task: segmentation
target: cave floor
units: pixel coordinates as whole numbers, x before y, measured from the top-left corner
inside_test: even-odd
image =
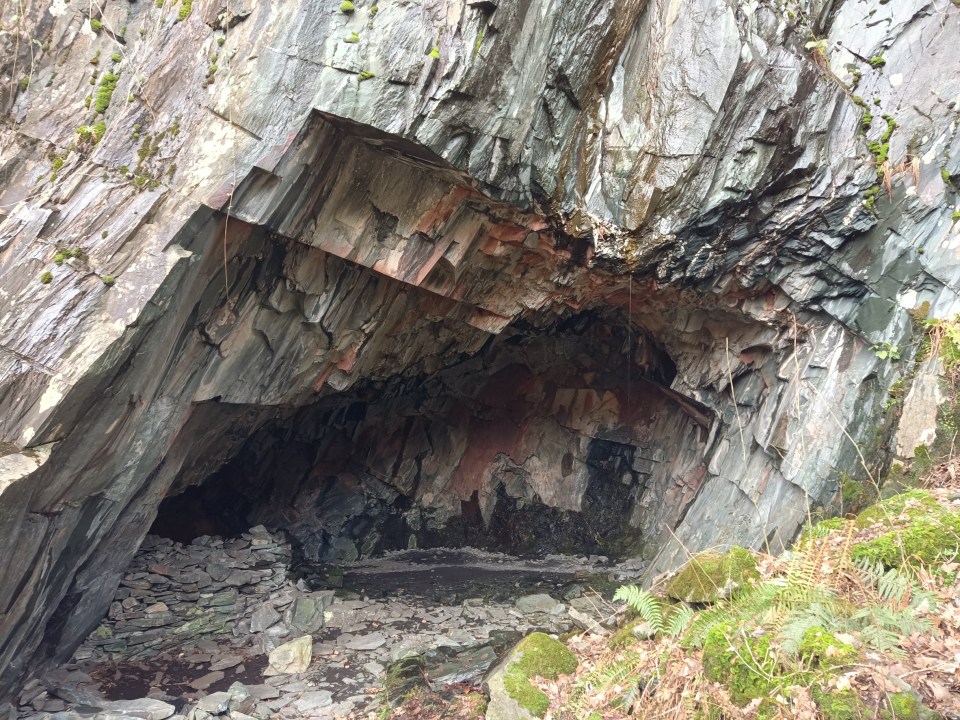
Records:
[[[236,539],[202,537],[187,545],[149,536],[124,579],[108,615],[68,663],[27,687],[20,696],[20,717],[55,715],[56,720],[72,720],[103,712],[159,720],[179,716],[202,720],[230,712],[231,718],[362,718],[419,688],[431,693],[464,693],[480,685],[487,670],[523,635],[536,629],[559,634],[611,620],[615,611],[608,601],[613,587],[643,570],[636,561],[614,566],[602,558],[551,556],[541,559],[520,558],[468,548],[401,551],[334,567],[299,564],[291,573],[291,551],[282,538],[258,527]],[[272,667],[271,651],[292,640],[309,636],[310,660],[306,668]]]

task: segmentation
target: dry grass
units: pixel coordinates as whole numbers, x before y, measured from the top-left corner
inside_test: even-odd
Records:
[[[610,650],[604,638],[583,636],[569,642],[582,661],[577,675],[540,687],[552,697],[551,708],[568,708],[553,711],[546,717],[558,720],[579,720],[588,716],[605,720],[624,720],[628,718],[693,718],[716,710],[718,718],[757,718],[761,700],[755,700],[744,707],[734,705],[727,690],[704,676],[700,651],[683,649],[676,640],[664,638],[639,642],[623,650]],[[848,667],[831,680],[836,690],[854,690],[869,708],[884,709],[890,694],[914,690],[926,706],[949,717],[960,712],[960,582],[951,579],[960,571],[960,563],[952,561],[932,569],[913,568],[921,586],[939,597],[941,602],[926,615],[934,627],[930,633],[899,637],[899,649],[906,653],[904,659],[863,646],[856,664]],[[832,589],[843,602],[862,608],[883,602],[876,588],[866,582],[850,561],[851,545],[875,538],[890,529],[881,524],[858,530],[852,522],[843,529],[805,544],[805,566],[811,569],[810,582]],[[765,706],[763,717],[812,720],[823,717],[809,688],[787,685],[775,700],[774,714]],[[602,676],[604,669],[622,663],[637,669],[631,677],[642,679],[631,708],[616,708],[611,704],[628,691],[623,684],[584,689],[583,679],[589,675]],[[938,474],[933,494],[943,506],[960,513],[960,485],[946,470]],[[764,581],[786,576],[792,568],[790,559],[762,556],[759,565]],[[899,608],[910,607],[909,593],[892,605]]]

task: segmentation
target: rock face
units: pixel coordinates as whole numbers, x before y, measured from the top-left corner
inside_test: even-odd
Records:
[[[164,498],[241,462],[240,484],[252,486],[281,467],[277,482],[260,488],[271,526],[290,530],[314,557],[349,557],[397,542],[442,540],[445,528],[476,538],[524,508],[550,508],[572,533],[612,528],[596,547],[652,558],[651,572],[676,567],[689,551],[730,543],[777,548],[794,536],[810,505],[830,505],[842,474],[864,474],[855,442],[869,459],[886,443],[884,395],[902,371],[870,348],[910,350],[913,315],[951,316],[959,310],[956,211],[960,158],[955,101],[960,91],[957,7],[932,1],[802,2],[794,7],[695,0],[679,12],[673,3],[434,0],[366,3],[345,14],[331,0],[280,4],[245,0],[84,4],[29,1],[5,15],[0,33],[0,300],[0,698],[51,659],[63,659],[96,626]]]

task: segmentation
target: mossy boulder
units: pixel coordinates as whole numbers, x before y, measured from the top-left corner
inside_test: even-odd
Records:
[[[889,527],[896,525],[900,522],[915,520],[934,514],[939,514],[943,512],[942,508],[935,498],[927,491],[915,489],[888,498],[869,507],[859,514],[856,519],[856,527],[861,528],[868,527],[877,523],[881,523]]]
[[[490,697],[486,716],[487,720],[529,720],[533,718],[543,718],[549,706],[549,698],[531,682],[532,678],[556,679],[561,675],[572,673],[577,668],[578,662],[575,655],[561,642],[541,632],[535,632],[520,641],[491,675],[487,683]]]
[[[855,560],[869,560],[874,563],[881,563],[887,567],[911,566],[915,564],[932,565],[953,560],[960,554],[960,514],[945,511],[938,505],[936,510],[914,519],[904,526],[889,531],[874,539],[854,544],[851,550],[851,557]]]
[[[735,547],[725,553],[708,551],[697,554],[667,582],[664,591],[667,596],[677,600],[693,603],[707,603],[728,596],[731,591],[759,578],[756,558],[751,552],[739,547]]]
[[[864,705],[856,693],[851,690],[838,691],[834,690],[825,690],[815,687],[812,694],[822,716],[827,720],[858,720],[869,716]]]
[[[729,691],[732,700],[739,705],[743,705],[755,699],[764,699],[774,696],[779,687],[776,678],[780,677],[777,664],[770,646],[770,638],[766,635],[755,638],[741,632],[730,624],[722,623],[711,629],[704,642],[702,661],[704,672],[708,678],[725,686]]]
[[[879,716],[882,720],[936,720],[940,718],[940,714],[924,706],[914,694],[909,692],[899,692],[888,695],[881,705]]]
[[[857,651],[853,646],[838,639],[832,634],[820,627],[811,627],[804,635],[799,646],[800,655],[809,666],[815,665],[823,668],[834,667],[849,664],[857,658]]]

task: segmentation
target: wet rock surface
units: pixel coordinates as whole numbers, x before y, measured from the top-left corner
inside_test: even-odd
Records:
[[[597,627],[613,618],[613,609],[593,588],[601,579],[638,577],[643,565],[612,566],[603,558],[548,557],[536,561],[471,549],[401,552],[344,566],[340,590],[314,590],[309,579],[287,576],[291,548],[282,536],[257,526],[238,538],[200,537],[188,546],[149,535],[123,580],[108,615],[66,664],[25,687],[18,697],[20,718],[74,720],[94,714],[102,720],[118,715],[155,720],[176,716],[202,720],[230,713],[230,717],[360,717],[403,694],[399,688],[425,683],[434,691],[463,683],[479,685],[489,670],[523,635],[535,631],[566,632],[585,619]]]

